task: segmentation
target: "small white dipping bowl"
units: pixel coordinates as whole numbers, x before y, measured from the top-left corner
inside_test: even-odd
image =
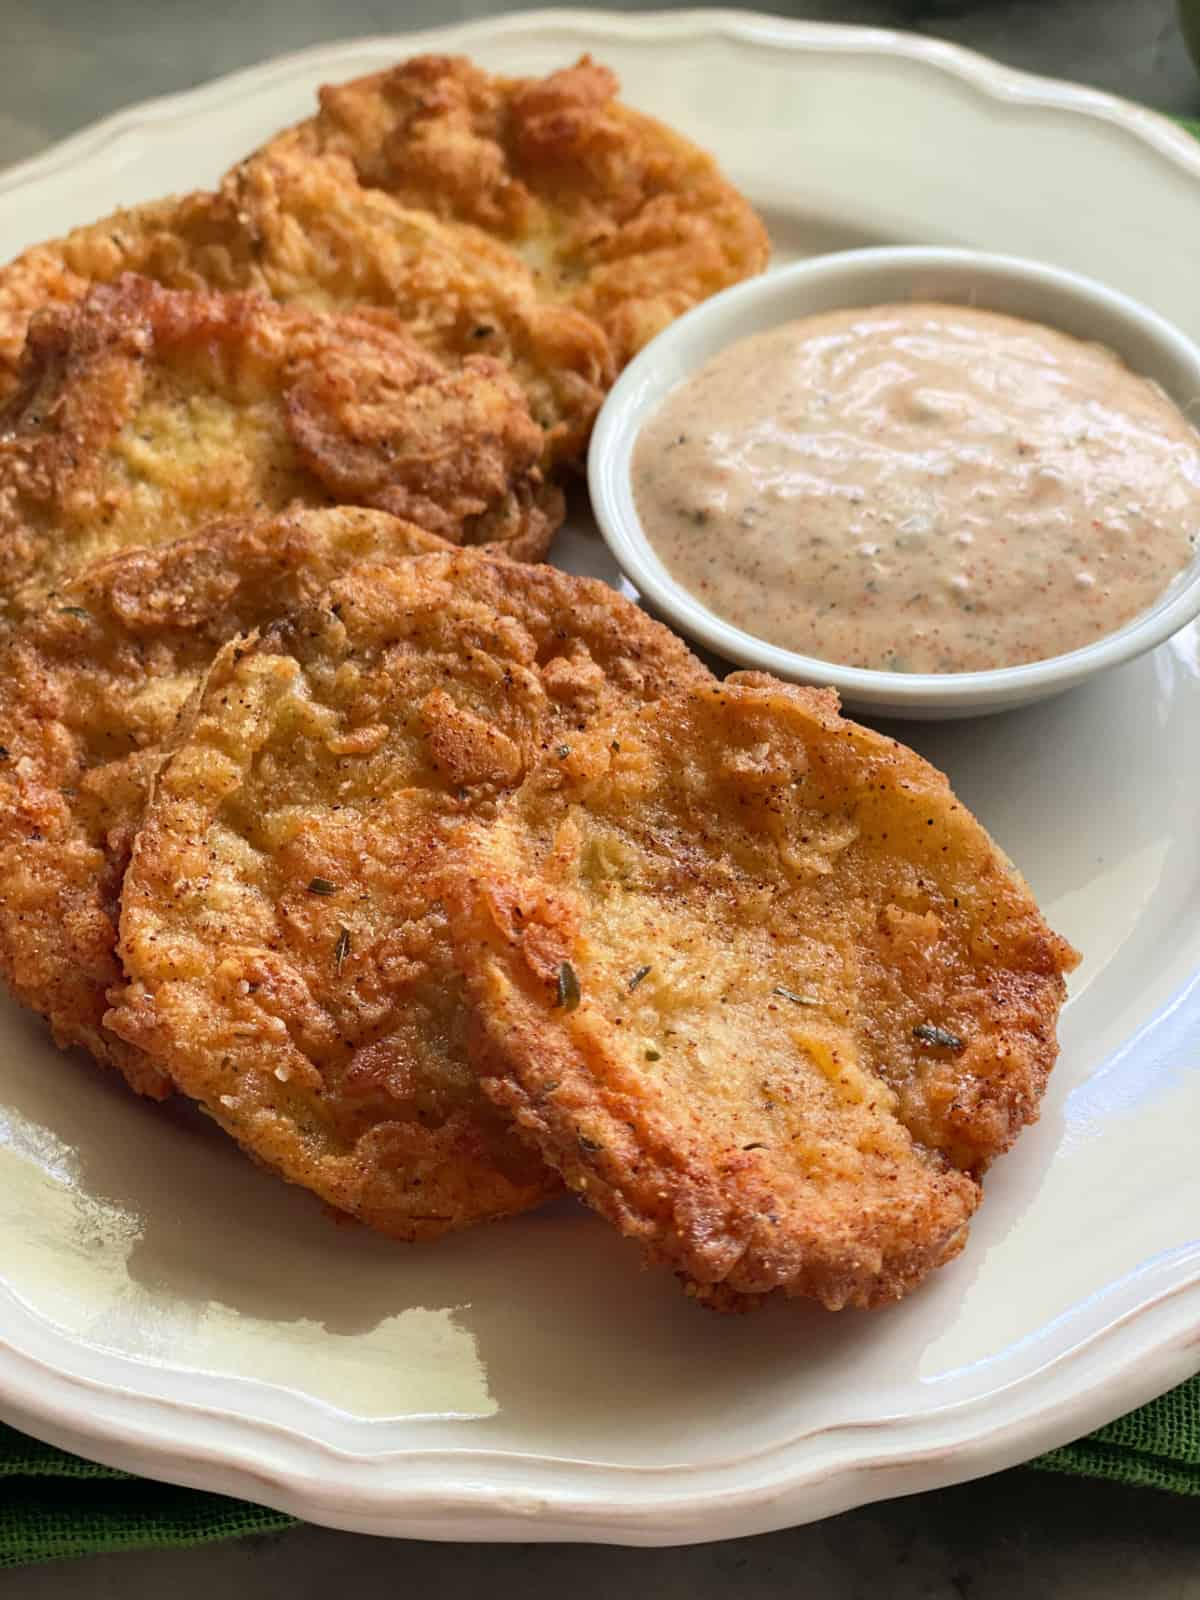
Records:
[[[930,719],[996,712],[1055,694],[1154,648],[1200,613],[1200,553],[1148,610],[1098,641],[1057,657],[1007,668],[950,674],[902,674],[851,667],[783,649],[738,628],[711,612],[671,576],[650,545],[637,513],[631,483],[631,459],[638,434],[672,389],[722,349],[747,336],[818,312],[912,301],[963,304],[1029,319],[1111,348],[1134,372],[1154,379],[1187,415],[1195,416],[1200,392],[1200,349],[1173,326],[1136,300],[1082,276],[1022,259],[965,250],[904,248],[867,249],[820,257],[766,274],[714,297],[680,319],[651,342],[626,369],[599,412],[588,458],[592,505],[608,547],[649,608],[690,639],[729,661],[794,681],[834,686],[847,707],[895,717]]]

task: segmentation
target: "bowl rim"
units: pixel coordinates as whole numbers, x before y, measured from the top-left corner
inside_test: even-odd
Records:
[[[802,306],[744,325],[687,360],[688,351],[704,342],[711,328],[738,322],[751,307],[768,311],[808,287],[824,288],[844,277],[849,285],[847,307],[901,302],[906,296],[885,283],[895,275],[927,270],[962,276],[965,284],[978,273],[1050,292],[1120,323],[1157,348],[1163,362],[1188,372],[1200,397],[1200,348],[1177,326],[1134,297],[1090,277],[1021,256],[961,248],[884,245],[823,254],[771,270],[711,297],[682,316],[647,344],[621,374],[597,415],[586,468],[591,502],[603,539],[628,580],[653,610],[693,641],[737,666],[769,671],[784,679],[833,686],[848,703],[895,711],[1001,709],[1074,686],[1093,674],[1124,663],[1156,647],[1200,614],[1200,549],[1151,606],[1101,638],[1060,655],[1012,666],[960,673],[899,673],[850,666],[774,645],[718,616],[671,576],[654,551],[637,514],[630,485],[630,461],[641,427],[670,391],[721,348],[806,314]],[[882,299],[863,298],[861,284],[877,276]],[[1004,313],[985,296],[979,305]]]

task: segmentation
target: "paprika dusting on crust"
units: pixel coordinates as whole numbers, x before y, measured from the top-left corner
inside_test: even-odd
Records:
[[[475,1013],[472,1053],[486,1092],[568,1184],[657,1261],[675,1268],[696,1296],[728,1310],[773,1290],[815,1297],[830,1308],[877,1305],[900,1297],[961,1249],[986,1167],[1034,1117],[1057,1051],[1055,1023],[1076,954],[1047,927],[1023,881],[933,768],[896,742],[840,718],[830,692],[792,689],[755,674],[738,674],[594,730],[536,769],[490,829],[467,830],[447,889],[455,951]]]

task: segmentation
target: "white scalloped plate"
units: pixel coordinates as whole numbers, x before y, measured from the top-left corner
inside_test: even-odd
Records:
[[[1004,1467],[1100,1424],[1200,1368],[1200,928],[1200,860],[1193,798],[1200,775],[1200,640],[1192,629],[1149,657],[1057,701],[971,725],[907,728],[1025,869],[1054,923],[1087,952],[1062,1027],[1063,1054],[1040,1123],[988,1179],[988,1197],[964,1256],[903,1305],[873,1316],[830,1316],[796,1305],[742,1320],[703,1315],[593,1218],[568,1207],[412,1251],[328,1222],[308,1197],[265,1178],[205,1128],[134,1100],[84,1063],[58,1056],[33,1018],[0,1010],[0,1412],[18,1427],[126,1469],[265,1502],[318,1522],[396,1536],[676,1543],[766,1530]],[[120,115],[0,178],[6,253],[126,202],[207,181],[276,126],[306,113],[317,83],[350,77],[417,49],[465,49],[493,69],[540,73],[588,48],[620,70],[628,98],[710,145],[766,214],[782,259],[851,244],[905,242],[988,247],[1075,267],[1140,296],[1200,338],[1200,151],[1162,119],[1096,93],[1025,77],[944,45],[893,34],[717,12],[648,17],[550,12],[307,52]],[[563,563],[615,576],[594,534],[579,526],[559,546]]]

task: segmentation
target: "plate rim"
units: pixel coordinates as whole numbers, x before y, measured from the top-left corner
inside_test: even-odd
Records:
[[[906,1417],[829,1425],[713,1465],[650,1467],[571,1461],[588,1479],[582,1490],[534,1481],[565,1465],[552,1457],[511,1450],[405,1449],[390,1456],[347,1450],[305,1432],[207,1403],[138,1392],[127,1377],[139,1364],[55,1330],[0,1284],[0,1415],[29,1434],[125,1471],[256,1501],[307,1520],[361,1532],[436,1539],[596,1541],[646,1545],[701,1542],[799,1524],[866,1502],[943,1486],[1003,1468],[1078,1435],[1152,1398],[1200,1369],[1200,1246],[1146,1297],[1035,1370],[991,1393]],[[519,12],[396,35],[375,35],[310,46],[181,91],[122,109],[0,174],[0,196],[41,183],[131,133],[208,111],[319,68],[334,75],[341,61],[369,52],[403,52],[553,30],[573,32],[578,40],[666,40],[713,36],[791,51],[832,50],[919,60],[992,100],[1065,112],[1115,125],[1176,167],[1200,180],[1200,143],[1161,114],[1098,90],[1026,73],[968,49],[923,35],[719,9],[631,14],[560,8]],[[60,1340],[88,1352],[99,1375],[72,1371],[29,1352]],[[754,1464],[752,1481],[730,1488],[723,1479]],[[26,1333],[20,1349],[7,1335]]]
[[[608,37],[645,38],[687,37],[703,32],[766,43],[784,49],[828,48],[853,53],[882,52],[943,68],[992,98],[1095,116],[1118,126],[1200,177],[1200,142],[1167,115],[1102,90],[1009,67],[973,49],[929,36],[886,28],[789,18],[765,12],[714,7],[632,13],[565,7],[531,9],[404,33],[364,35],[303,47],[184,90],[148,98],[115,111],[27,159],[0,169],[0,195],[62,170],[83,154],[93,154],[127,133],[238,98],[257,85],[274,84],[305,73],[313,66],[377,49],[418,47],[430,41],[490,37],[554,28],[571,28]]]

